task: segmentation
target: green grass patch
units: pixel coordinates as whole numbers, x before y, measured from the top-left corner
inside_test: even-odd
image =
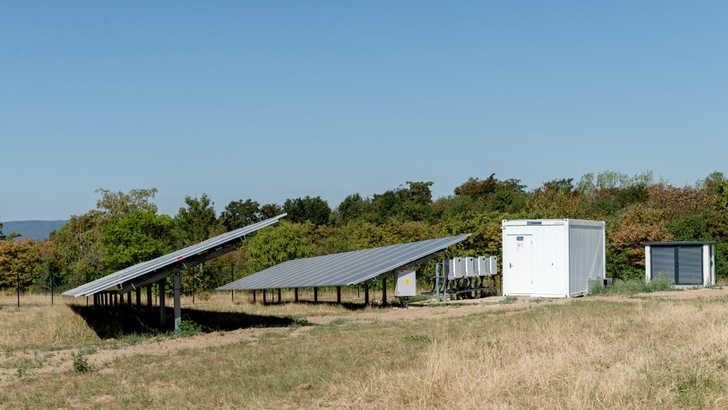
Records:
[[[638,279],[632,279],[626,280],[616,279],[612,286],[605,287],[600,284],[595,285],[590,291],[591,295],[621,294],[625,294],[648,293],[664,291],[671,291],[680,290],[673,285],[670,281],[662,277],[659,277],[648,282]]]

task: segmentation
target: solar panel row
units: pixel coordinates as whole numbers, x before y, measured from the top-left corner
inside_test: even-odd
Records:
[[[218,288],[217,290],[244,290],[334,286],[353,285],[377,278],[398,268],[414,264],[467,238],[470,234],[462,235],[410,243],[322,256],[284,262]]]
[[[287,214],[283,214],[242,228],[228,232],[202,242],[146,262],[140,263],[62,293],[66,295],[75,297],[82,296],[89,296],[110,288],[119,288],[133,281],[143,280],[147,276],[153,275],[169,269],[175,269],[182,270],[190,267],[185,262],[191,262],[202,254],[210,252],[214,252],[222,247],[231,246],[243,240],[245,236],[258,230],[276,223]]]

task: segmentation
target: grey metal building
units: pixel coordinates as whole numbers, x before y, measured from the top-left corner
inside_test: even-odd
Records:
[[[695,242],[678,242],[644,243],[645,251],[646,282],[659,277],[663,277],[676,285],[699,286],[707,286],[716,284],[715,271],[715,242],[693,241]]]

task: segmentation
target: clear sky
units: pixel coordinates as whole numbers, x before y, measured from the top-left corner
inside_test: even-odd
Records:
[[[114,191],[156,187],[159,191],[156,202],[163,214],[175,215],[187,196],[209,195],[219,213],[230,201],[250,198],[264,204],[304,196],[321,196],[333,208],[349,194],[373,195],[412,181],[433,181],[434,197],[446,196],[470,177],[516,178],[532,189],[554,178],[580,178],[584,173],[611,170],[632,175],[649,171],[675,185],[693,184],[716,170],[728,174],[728,2],[722,1],[230,1],[2,1],[0,8],[0,220],[65,219],[94,209],[100,187]]]

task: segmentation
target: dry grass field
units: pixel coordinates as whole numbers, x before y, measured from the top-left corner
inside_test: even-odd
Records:
[[[130,407],[301,408],[728,408],[728,289],[717,288],[622,296],[605,296],[568,300],[522,300],[491,298],[444,305],[424,302],[405,309],[319,303],[251,304],[245,294],[232,303],[228,292],[183,300],[184,311],[200,325],[210,321],[202,333],[190,336],[162,333],[147,324],[137,326],[146,331],[127,331],[127,322],[145,322],[146,310],[101,311],[85,307],[85,300],[60,298],[55,305],[0,309],[0,406],[7,408],[126,408]],[[81,353],[88,362],[89,372],[74,371],[72,353]]]

